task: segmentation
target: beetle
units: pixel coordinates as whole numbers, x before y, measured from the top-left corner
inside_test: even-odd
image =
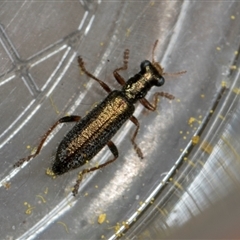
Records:
[[[135,109],[134,104],[138,101],[146,108],[151,111],[155,111],[157,107],[158,97],[161,96],[171,100],[175,98],[173,95],[163,92],[156,92],[153,97],[153,101],[151,104],[145,97],[148,92],[153,86],[160,87],[164,84],[165,80],[163,76],[165,71],[154,58],[154,54],[158,41],[157,39],[152,50],[152,61],[145,60],[141,63],[139,72],[132,77],[126,82],[119,72],[128,68],[129,51],[127,48],[124,52],[123,61],[123,66],[114,70],[113,74],[118,83],[122,86],[121,90],[112,90],[109,86],[86,70],[83,60],[79,55],[78,60],[79,67],[86,75],[98,82],[103,89],[108,93],[108,96],[88,113],[84,118],[76,115],[66,116],[58,120],[45,134],[42,138],[40,143],[35,153],[19,160],[13,167],[20,167],[24,162],[28,161],[38,155],[46,139],[56,126],[61,123],[72,122],[77,122],[75,126],[68,132],[59,145],[56,153],[56,157],[52,167],[52,172],[56,175],[61,175],[69,171],[80,167],[93,158],[106,144],[113,154],[113,158],[98,166],[82,170],[79,174],[72,192],[75,197],[78,192],[79,186],[84,174],[102,168],[116,160],[119,154],[117,148],[111,139],[121,127],[128,119],[132,121],[136,128],[131,140],[138,157],[143,158],[142,152],[135,141],[140,125],[137,119],[133,114]],[[184,73],[183,71],[176,74]]]

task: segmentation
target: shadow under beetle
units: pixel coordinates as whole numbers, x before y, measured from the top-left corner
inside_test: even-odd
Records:
[[[84,174],[101,168],[115,161],[118,157],[118,149],[111,139],[124,123],[129,119],[135,124],[136,129],[131,139],[131,141],[138,156],[143,159],[143,155],[135,140],[140,126],[138,120],[133,115],[135,109],[134,105],[138,100],[147,110],[155,111],[157,107],[158,97],[161,96],[173,100],[174,96],[164,92],[157,92],[154,95],[152,104],[145,97],[147,93],[153,86],[161,87],[165,81],[163,77],[164,73],[162,68],[159,63],[154,60],[154,54],[158,41],[156,41],[153,47],[152,54],[152,62],[146,60],[141,63],[140,68],[140,72],[130,78],[127,82],[120,76],[119,71],[128,69],[129,49],[124,50],[124,57],[123,66],[114,70],[113,74],[115,78],[122,87],[122,90],[112,90],[109,86],[86,70],[82,58],[78,56],[78,62],[81,69],[86,75],[98,82],[101,86],[109,95],[83,118],[74,115],[61,118],[50,128],[42,138],[40,143],[35,153],[25,158],[19,160],[13,167],[19,167],[26,161],[28,161],[38,155],[45,141],[49,135],[58,124],[68,122],[78,122],[62,140],[57,150],[56,157],[52,167],[52,170],[55,175],[60,175],[72,170],[80,167],[90,160],[107,144],[114,157],[105,163],[95,167],[87,168],[80,172],[73,190],[73,195],[76,196],[81,181]],[[180,72],[176,74],[184,73]]]

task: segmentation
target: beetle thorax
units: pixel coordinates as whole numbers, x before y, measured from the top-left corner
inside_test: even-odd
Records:
[[[144,75],[138,74],[128,80],[126,84],[123,88],[123,91],[125,95],[130,102],[134,103],[139,100],[145,97],[147,93],[150,89],[152,86],[151,81],[151,77],[152,79],[151,73],[147,72]]]

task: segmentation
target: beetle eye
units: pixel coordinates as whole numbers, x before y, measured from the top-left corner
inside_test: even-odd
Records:
[[[156,79],[157,81],[156,82],[156,86],[161,86],[165,83],[165,79],[161,76]]]
[[[141,62],[140,66],[141,70],[145,70],[147,66],[151,65],[151,62],[147,60],[144,60],[146,61]]]

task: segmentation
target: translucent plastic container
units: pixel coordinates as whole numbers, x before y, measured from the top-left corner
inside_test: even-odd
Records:
[[[124,238],[151,239],[174,237],[204,238],[233,237],[238,238],[237,230],[220,228],[225,223],[233,223],[239,221],[239,201],[232,201],[238,198],[240,176],[239,109],[239,54],[240,32],[239,21],[240,3],[236,1],[227,2],[177,1],[109,1],[37,2],[1,2],[0,15],[0,102],[1,194],[1,207],[0,230],[2,239],[114,239],[120,236]],[[149,112],[140,104],[136,105],[135,115],[139,120],[141,128],[136,140],[143,152],[144,159],[139,159],[134,150],[130,140],[136,126],[129,121],[123,126],[112,140],[118,147],[120,155],[117,161],[103,169],[87,175],[80,186],[78,197],[72,197],[71,191],[80,169],[75,170],[53,179],[46,175],[46,169],[51,167],[58,144],[75,123],[60,125],[48,139],[44,147],[39,155],[19,169],[13,169],[13,164],[34,151],[44,133],[61,117],[72,114],[83,116],[98,102],[105,98],[107,94],[98,84],[81,73],[77,63],[77,56],[81,55],[89,71],[109,85],[113,89],[121,89],[112,74],[113,70],[122,65],[122,54],[127,47],[130,51],[129,68],[120,74],[126,79],[138,72],[140,63],[146,59],[151,59],[152,46],[157,39],[159,40],[155,56],[168,73],[186,70],[187,74],[175,76],[165,75],[166,81],[164,87],[152,89],[148,96],[151,101],[154,92],[161,91],[169,92],[175,96],[175,100],[160,99],[157,112]],[[106,146],[91,162],[93,166],[106,161],[112,157]],[[106,220],[101,224],[97,223],[101,214],[106,214]],[[210,215],[214,220],[210,222],[198,219],[209,219]],[[199,231],[208,225],[208,231]]]

